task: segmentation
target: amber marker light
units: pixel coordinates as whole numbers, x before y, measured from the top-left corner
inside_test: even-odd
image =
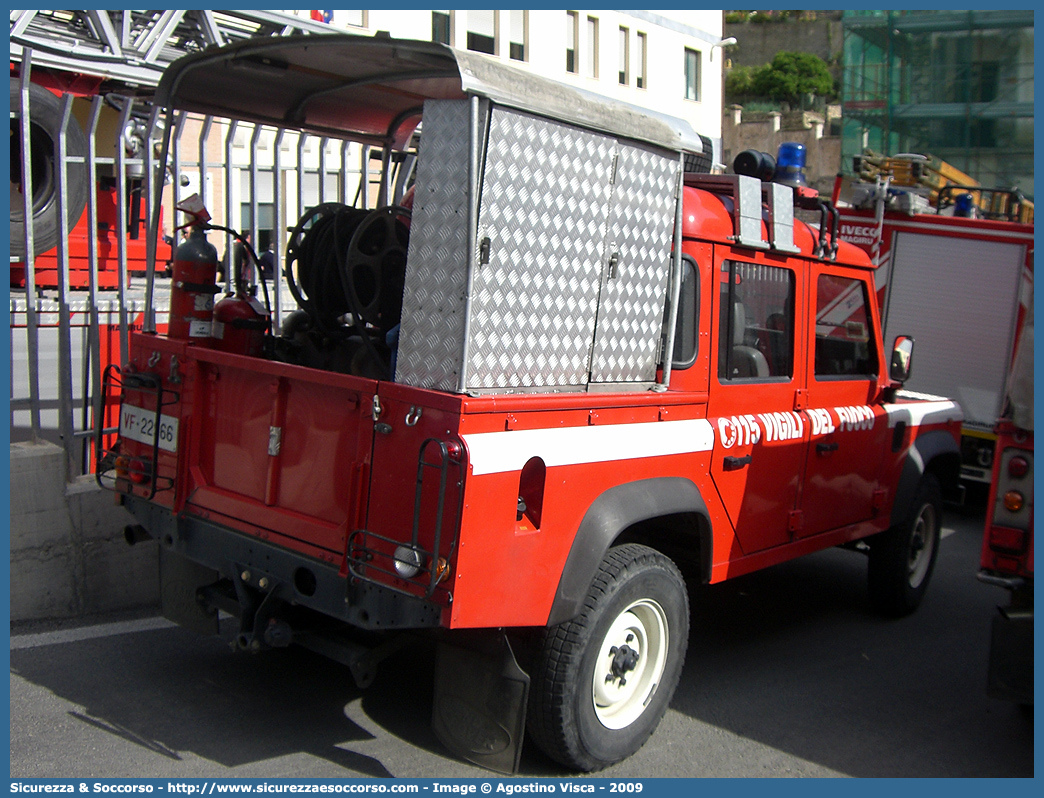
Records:
[[[1003,499],[1004,505],[1007,510],[1011,512],[1018,512],[1023,508],[1025,501],[1023,494],[1016,490],[1012,490],[1005,493]]]
[[[436,584],[440,583],[449,573],[449,566],[447,560],[440,556],[437,561],[435,578]]]

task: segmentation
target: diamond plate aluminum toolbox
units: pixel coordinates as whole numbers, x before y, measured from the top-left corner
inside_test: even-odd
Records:
[[[425,104],[395,381],[420,387],[471,393],[589,389],[645,390],[653,384],[660,352],[680,159],[675,153],[642,146],[483,101],[474,115],[468,101],[429,101]],[[468,202],[477,203],[477,228],[469,247]],[[478,158],[470,157],[469,142],[478,142]],[[475,120],[481,128],[476,135],[468,131]]]

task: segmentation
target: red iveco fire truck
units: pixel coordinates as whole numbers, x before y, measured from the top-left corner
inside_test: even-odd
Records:
[[[1034,244],[1033,207],[1017,189],[990,189],[975,185],[948,184],[931,191],[900,174],[904,186],[862,183],[852,189],[856,206],[840,210],[840,237],[866,250],[878,265],[876,281],[885,335],[900,330],[915,337],[921,359],[908,387],[955,398],[964,410],[961,476],[966,482],[989,484],[979,580],[1007,589],[1011,600],[999,610],[993,624],[988,686],[991,695],[1029,705],[1033,700],[1033,266]],[[926,172],[924,155],[885,161],[901,169],[916,166]]]
[[[962,437],[962,479],[969,483],[990,483],[997,426],[1005,405],[1007,384],[1022,324],[1032,301],[1034,225],[1025,213],[1033,207],[1021,200],[1018,192],[949,185],[934,193],[935,199],[920,195],[918,187],[889,187],[863,183],[853,187],[855,206],[840,208],[840,238],[867,250],[877,267],[876,284],[885,338],[900,332],[916,339],[920,362],[907,387],[911,390],[954,398],[964,410]],[[983,196],[983,204],[1004,209],[989,215],[971,204],[963,217],[957,202],[972,191]]]
[[[218,337],[215,320],[188,319],[185,337],[156,334],[153,317],[108,380],[122,389],[120,439],[99,465],[100,478],[139,521],[127,534],[159,540],[164,612],[181,623],[214,632],[219,608],[235,616],[237,645],[249,651],[298,643],[346,662],[362,685],[402,634],[427,630],[436,640],[434,729],[449,749],[495,770],[515,769],[524,732],[552,758],[579,770],[595,770],[629,756],[649,739],[672,698],[690,638],[687,580],[712,584],[827,547],[845,546],[867,554],[871,604],[893,617],[914,611],[925,594],[939,547],[942,494],[958,483],[961,410],[952,400],[904,393],[914,342],[905,336],[883,341],[870,261],[863,251],[794,219],[795,200],[832,218],[831,205],[806,191],[746,174],[708,175],[705,144],[686,123],[595,98],[476,55],[432,43],[331,35],[236,44],[187,57],[170,66],[157,92],[161,106],[345,138],[380,148],[387,166],[424,118],[409,210],[384,193],[376,209],[325,203],[306,212],[287,244],[286,276],[299,306],[253,355]],[[201,228],[178,291],[212,296]]]
[[[1031,306],[1023,325],[1008,384],[1005,411],[996,428],[997,446],[986,516],[979,580],[1003,588],[1010,594],[1007,605],[999,608],[993,619],[988,678],[988,695],[1030,706],[1033,702],[1033,583],[1034,561],[1033,520],[1033,315]]]

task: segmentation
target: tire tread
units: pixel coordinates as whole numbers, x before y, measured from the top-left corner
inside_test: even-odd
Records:
[[[918,590],[910,588],[905,578],[900,578],[905,572],[907,561],[907,542],[911,527],[926,502],[934,503],[937,513],[935,522],[940,523],[941,499],[941,489],[935,475],[928,473],[923,476],[915,494],[910,511],[904,520],[871,540],[868,567],[868,587],[871,604],[876,611],[886,617],[896,618],[908,615],[917,609],[929,583],[941,538],[936,539],[932,565]]]
[[[664,568],[684,584],[680,572],[671,560],[654,549],[638,544],[624,544],[610,549],[603,560],[582,605],[583,609],[576,618],[545,630],[535,665],[529,703],[527,729],[533,741],[548,755],[562,764],[583,771],[596,770],[611,764],[597,759],[581,749],[575,721],[566,707],[572,698],[568,675],[585,652],[584,642],[598,619],[598,607],[611,588],[629,569],[643,569],[649,566]],[[678,668],[679,675],[684,664],[685,651],[683,647]],[[685,614],[688,618],[688,598],[683,590]],[[674,690],[675,684],[662,684],[659,689]]]

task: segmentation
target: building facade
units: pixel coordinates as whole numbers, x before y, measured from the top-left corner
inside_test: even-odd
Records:
[[[721,10],[623,11],[592,10],[335,10],[331,12],[293,11],[297,16],[329,15],[329,25],[363,36],[386,30],[392,37],[436,41],[455,47],[484,53],[518,67],[613,99],[682,118],[714,143],[715,163],[720,162],[723,55],[721,49],[723,17]]]
[[[371,36],[384,32],[395,38],[435,41],[486,55],[510,65],[618,101],[685,119],[711,145],[707,165],[716,166],[722,162],[723,14],[719,11],[491,10],[290,10],[280,12],[351,34]],[[375,188],[360,188],[365,182],[361,164],[368,156],[362,148],[287,132],[276,144],[276,131],[241,124],[232,130],[218,121],[207,136],[206,186],[200,190],[198,157],[202,120],[188,119],[181,138],[184,178],[179,198],[199,190],[217,222],[253,232],[259,251],[285,243],[285,236],[275,232],[293,228],[305,209],[326,201],[348,202]],[[273,191],[277,154],[285,173],[279,197]],[[232,239],[216,240],[219,252],[227,252]],[[173,190],[168,188],[168,202],[173,203]]]
[[[935,155],[989,187],[1018,187],[1028,195],[1033,195],[1033,55],[1034,49],[1033,10],[848,11],[844,12],[843,144],[842,167],[850,173],[853,159],[868,148],[884,156],[912,152]]]

